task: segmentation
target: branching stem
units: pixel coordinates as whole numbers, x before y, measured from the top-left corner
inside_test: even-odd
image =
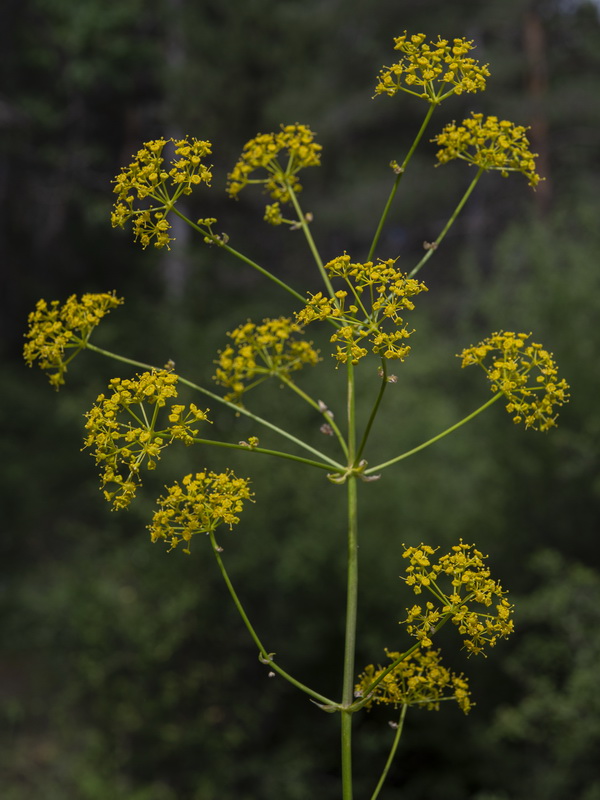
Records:
[[[503,396],[503,392],[498,392],[489,400],[470,414],[461,420],[435,436],[418,446],[390,460],[364,470],[365,475],[380,471],[418,452],[435,443],[464,425],[482,412]]]
[[[211,544],[219,569],[238,612],[258,649],[260,653],[262,663],[267,664],[271,670],[280,675],[297,688],[322,704],[330,708],[337,708],[338,705],[325,696],[318,693],[294,678],[273,661],[273,653],[269,653],[262,643],[250,621],[240,600],[232,584],[220,555],[220,549],[216,541],[214,531],[209,531]]]
[[[199,392],[232,410],[237,414],[249,417],[262,426],[266,427],[291,441],[298,446],[306,450],[332,466],[338,472],[343,473],[346,469],[336,461],[278,426],[240,406],[226,400],[213,392],[178,375],[179,382]],[[119,355],[98,347],[88,342],[87,349],[96,352],[109,358],[147,370],[157,370],[155,366]]]

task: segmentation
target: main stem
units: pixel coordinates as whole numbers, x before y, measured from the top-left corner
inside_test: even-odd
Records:
[[[351,475],[347,480],[348,494],[348,513],[349,517],[348,532],[347,595],[345,648],[344,653],[344,668],[342,698],[342,707],[348,708],[352,705],[354,693],[354,669],[356,637],[358,577],[357,540],[358,529],[357,522],[357,479],[355,475]],[[352,722],[352,711],[342,710],[341,716],[342,774],[343,800],[352,800],[353,793],[352,784],[352,754],[351,750]]]
[[[355,649],[356,645],[358,579],[358,531],[357,508],[357,476],[351,473],[347,480],[348,526],[347,559],[347,595],[342,700],[342,709],[349,709],[353,702]],[[353,793],[352,778],[352,712],[348,710],[341,710],[341,760],[343,800],[352,800]],[[356,450],[354,372],[352,363],[348,363],[348,436],[349,464],[353,466]]]

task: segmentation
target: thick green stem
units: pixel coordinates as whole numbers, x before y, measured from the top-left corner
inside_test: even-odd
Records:
[[[396,731],[390,752],[381,776],[370,800],[376,800],[383,786],[396,753],[402,733],[405,716],[408,706],[403,703],[398,723],[396,725]]]
[[[456,430],[471,420],[486,409],[503,396],[503,392],[498,392],[492,398],[466,417],[420,445],[390,460],[364,470],[365,475],[377,472],[410,456],[422,450],[438,441]]]
[[[480,168],[452,214],[442,231],[434,242],[429,244],[428,248],[425,254],[419,262],[409,274],[410,278],[414,277],[431,257],[438,247],[455,221],[474,189],[483,172],[483,168]]]
[[[231,582],[220,555],[220,549],[215,538],[214,531],[209,531],[211,546],[222,576],[235,605],[244,623],[259,651],[262,663],[268,665],[270,669],[280,675],[297,688],[330,709],[336,709],[340,707],[328,698],[314,691],[291,676],[273,661],[274,654],[267,651],[255,631]]]
[[[400,166],[391,191],[381,216],[367,257],[367,261],[371,261],[378,243],[380,236],[388,216],[399,185],[407,166],[419,143],[428,125],[436,105],[432,103],[429,107],[427,114],[412,144],[410,149],[401,166]]]
[[[213,392],[178,375],[179,382],[231,409],[237,414],[249,417],[259,424],[270,429],[334,467],[338,472],[345,472],[344,468],[336,461],[295,436],[244,408],[226,400]],[[147,370],[158,370],[156,366],[125,357],[100,348],[88,342],[86,347],[90,350],[115,360]]]
[[[357,477],[353,473],[347,479],[348,526],[347,557],[347,594],[342,697],[341,730],[341,752],[343,800],[352,800],[352,713],[347,710],[352,704],[354,685],[358,588],[358,525],[357,502]],[[349,464],[354,464],[356,443],[355,426],[355,394],[353,365],[348,362],[348,430]]]
[[[358,583],[358,572],[357,479],[355,475],[350,475],[347,481],[348,501],[348,535],[346,623],[342,699],[342,707],[347,709],[351,706],[353,699],[355,663]],[[343,800],[352,800],[352,712],[343,709],[341,716],[342,774]]]

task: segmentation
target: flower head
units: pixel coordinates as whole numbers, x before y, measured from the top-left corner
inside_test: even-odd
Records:
[[[510,172],[520,172],[527,178],[530,186],[534,187],[542,180],[535,170],[535,154],[530,151],[525,127],[491,116],[485,118],[479,113],[472,113],[471,117],[465,120],[459,125],[453,122],[447,125],[434,140],[441,148],[436,155],[440,165],[458,157],[483,170],[497,170],[506,178]]]
[[[79,301],[75,295],[70,296],[62,306],[59,301],[53,301],[49,304],[41,298],[36,305],[36,309],[28,317],[29,329],[26,335],[27,341],[24,347],[24,358],[30,367],[38,360],[40,368],[49,372],[50,383],[57,389],[63,384],[67,366],[80,351],[85,348],[92,332],[106,314],[124,301],[112,293],[84,294]]]
[[[245,500],[251,500],[253,496],[247,479],[237,477],[230,471],[219,473],[203,471],[183,478],[182,482],[169,487],[166,496],[158,499],[159,509],[155,512],[149,528],[153,543],[162,538],[173,550],[181,541],[186,544],[184,552],[189,553],[189,542],[194,534],[214,531],[221,523],[231,527],[239,522],[239,517]]]
[[[212,177],[210,168],[203,163],[203,159],[211,153],[211,143],[193,138],[167,139],[162,138],[144,143],[129,167],[124,167],[114,181],[117,198],[111,218],[113,227],[123,227],[127,221],[132,220],[135,239],[140,241],[144,249],[152,242],[156,248],[167,247],[172,238],[169,233],[171,226],[168,220],[169,213],[180,196],[190,194],[195,186],[202,183],[209,185]],[[166,165],[163,151],[170,142],[174,147],[174,158]]]
[[[303,168],[320,165],[321,146],[314,142],[314,135],[308,126],[297,124],[291,125],[281,125],[281,131],[276,133],[260,134],[247,142],[238,161],[229,175],[227,191],[231,197],[236,197],[243,188],[249,184],[263,184],[265,189],[275,201],[282,203],[291,202],[291,191],[298,193],[302,188],[296,174]],[[268,221],[272,223],[277,219],[278,210],[266,211]],[[259,176],[251,177],[258,170]]]
[[[417,638],[421,647],[431,647],[431,635],[449,618],[458,628],[469,654],[482,653],[485,645],[494,646],[499,638],[506,638],[513,631],[512,608],[500,584],[491,578],[490,570],[484,565],[485,557],[474,546],[465,544],[460,540],[459,544],[452,547],[451,552],[435,560],[436,550],[428,546],[406,547],[403,555],[408,561],[405,581],[418,596],[425,590],[433,599],[422,605],[416,604],[407,610],[407,617],[403,621],[409,633]]]
[[[214,380],[229,390],[224,399],[239,401],[243,393],[272,376],[287,380],[291,373],[301,369],[305,365],[315,365],[319,360],[318,352],[312,347],[312,343],[297,337],[302,331],[302,326],[285,317],[274,319],[264,319],[260,325],[249,321],[227,334],[233,343],[219,353]]]
[[[99,395],[93,407],[86,415],[86,436],[84,447],[92,447],[96,463],[102,466],[101,483],[105,497],[117,509],[128,506],[141,483],[140,468],[145,462],[147,469],[154,469],[163,449],[176,438],[190,444],[197,433],[196,423],[207,420],[207,411],[202,411],[192,404],[187,408],[178,404],[171,405],[168,416],[168,424],[162,428],[158,428],[159,413],[169,400],[177,397],[176,385],[179,377],[166,369],[143,373],[132,380],[115,378],[110,381],[110,395]]]
[[[492,335],[475,346],[464,349],[460,355],[463,367],[477,363],[485,371],[494,393],[502,392],[508,400],[506,410],[513,415],[514,423],[524,422],[525,426],[544,431],[556,425],[557,413],[553,410],[569,401],[569,387],[565,380],[558,378],[556,365],[551,354],[537,343],[526,344],[531,334],[507,332],[500,331]]]
[[[439,650],[426,650],[419,648],[400,661],[391,671],[386,673],[374,689],[370,690],[371,686],[389,667],[369,665],[359,677],[354,694],[359,697],[367,697],[366,708],[370,707],[374,704],[390,704],[396,707],[401,705],[422,707],[428,710],[439,710],[440,700],[455,700],[463,712],[467,714],[471,707],[470,694],[467,680],[464,676],[453,673],[441,664]],[[402,654],[398,652],[391,652],[386,649],[387,658],[393,662],[401,658]]]
[[[329,341],[336,343],[336,350],[333,355],[341,363],[356,363],[367,354],[368,350],[364,345],[368,343],[372,352],[388,359],[403,360],[410,351],[410,347],[404,342],[412,333],[404,323],[403,312],[414,308],[412,297],[428,289],[424,284],[405,275],[395,268],[393,259],[382,262],[352,263],[349,255],[344,254],[325,265],[325,269],[331,277],[342,279],[347,288],[336,291],[333,298],[324,297],[320,292],[309,297],[306,307],[295,315],[299,323],[304,324],[318,320],[330,319],[338,323]]]
[[[473,42],[463,38],[456,38],[451,41],[438,37],[437,41],[426,42],[426,34],[417,34],[409,36],[406,32],[395,39],[395,49],[403,53],[400,61],[381,70],[375,93],[393,96],[400,90],[426,99],[431,103],[437,104],[452,94],[483,91],[486,85],[486,79],[490,74],[486,64],[481,66],[478,61],[467,55],[474,49]]]

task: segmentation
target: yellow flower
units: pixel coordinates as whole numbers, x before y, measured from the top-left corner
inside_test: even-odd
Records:
[[[300,369],[305,365],[315,365],[319,359],[318,352],[312,347],[312,343],[295,337],[302,332],[302,326],[285,317],[274,319],[264,319],[262,323],[257,325],[249,320],[228,334],[233,344],[219,352],[219,357],[215,362],[217,367],[213,380],[230,390],[224,399],[239,401],[244,392],[259,384],[271,376],[283,378]]]
[[[400,90],[428,100],[429,103],[437,104],[451,95],[484,90],[490,73],[486,65],[481,66],[479,62],[467,55],[474,47],[473,42],[463,38],[456,38],[451,41],[438,37],[437,41],[425,42],[426,34],[417,34],[410,36],[406,33],[395,39],[395,48],[403,54],[400,61],[381,70],[375,93],[393,96]]]
[[[280,204],[278,202],[271,204],[267,205],[265,208],[264,220],[268,223],[274,226],[282,224],[284,220],[281,213]]]
[[[413,296],[428,289],[425,284],[410,278],[396,269],[394,259],[376,263],[351,263],[350,255],[344,254],[325,265],[325,269],[332,278],[341,278],[349,290],[337,290],[333,298],[325,298],[321,292],[309,297],[306,307],[295,314],[299,324],[307,324],[313,321],[329,319],[339,323],[329,341],[337,344],[334,356],[341,364],[351,361],[354,365],[369,352],[363,344],[369,343],[371,351],[387,359],[404,360],[411,349],[404,341],[414,332],[407,328],[402,315],[404,311],[414,309]],[[385,330],[386,323],[393,325],[392,330]]]
[[[249,480],[242,478],[237,478],[231,470],[221,473],[203,471],[183,478],[181,485],[177,482],[168,489],[167,495],[158,499],[159,508],[154,514],[152,522],[149,526],[153,543],[162,538],[173,549],[181,542],[187,543],[184,552],[189,553],[189,542],[194,534],[213,531],[221,524],[226,524],[230,528],[239,522],[239,515],[242,511],[244,501],[252,499],[253,495],[249,488]]]
[[[135,239],[140,241],[144,249],[152,242],[156,248],[167,247],[172,238],[169,234],[171,226],[167,217],[180,196],[190,194],[194,187],[202,183],[209,185],[212,177],[210,168],[203,163],[203,159],[211,153],[211,143],[193,138],[178,139],[161,139],[146,142],[136,155],[134,160],[128,167],[124,167],[114,181],[117,198],[111,218],[113,227],[123,227],[127,221],[132,220]],[[174,156],[167,166],[162,152],[169,143],[173,144]]]
[[[296,174],[303,168],[320,165],[320,156],[321,146],[314,142],[314,135],[308,126],[296,123],[295,125],[281,125],[281,131],[276,133],[260,134],[247,142],[238,161],[228,177],[227,193],[234,198],[247,184],[263,184],[272,199],[280,203],[290,202],[291,198],[290,192],[299,192],[302,188]],[[267,206],[266,218],[272,224],[277,224],[278,206]],[[258,170],[261,177],[249,177]],[[282,165],[279,159],[280,153],[284,156]]]
[[[417,595],[424,590],[435,599],[408,609],[406,618],[401,622],[406,625],[408,633],[416,637],[421,646],[431,646],[431,636],[447,618],[454,623],[463,637],[464,647],[472,654],[482,653],[485,645],[493,647],[499,638],[505,638],[513,631],[512,606],[505,597],[506,593],[498,582],[491,578],[490,571],[484,564],[485,557],[472,545],[463,544],[462,538],[459,544],[452,547],[451,552],[433,561],[436,550],[424,545],[417,547],[405,547],[403,557],[409,560],[405,581]],[[444,582],[450,586],[444,587]]]
[[[49,372],[50,383],[57,389],[63,384],[68,365],[79,352],[85,348],[92,332],[106,314],[124,301],[111,292],[102,294],[84,294],[79,301],[75,295],[70,296],[62,306],[59,301],[53,301],[49,304],[41,298],[36,305],[36,309],[28,317],[29,329],[26,335],[27,341],[24,347],[24,359],[30,367],[38,360],[40,368]]]
[[[176,383],[179,377],[166,369],[143,373],[133,380],[115,378],[110,381],[110,395],[99,395],[93,407],[86,415],[86,435],[84,447],[92,447],[96,464],[102,465],[101,482],[105,497],[117,509],[128,506],[141,483],[140,468],[145,462],[147,469],[154,469],[163,449],[175,439],[181,439],[187,444],[191,444],[198,431],[194,426],[199,421],[207,421],[207,411],[202,411],[192,404],[186,409],[183,405],[175,404],[170,407],[168,418],[170,424],[161,429],[157,428],[159,410],[166,406],[169,399],[177,397]]]
[[[510,172],[520,172],[527,178],[530,186],[534,187],[542,180],[535,170],[535,154],[530,151],[525,127],[491,116],[485,118],[479,113],[472,113],[471,117],[465,120],[459,125],[453,122],[447,125],[434,140],[441,148],[436,155],[440,165],[456,158],[462,159],[484,170],[497,170],[506,178]]]
[[[467,714],[471,707],[470,694],[466,678],[462,675],[457,675],[440,664],[440,650],[418,648],[384,676],[373,690],[369,691],[372,684],[384,673],[386,668],[369,665],[359,677],[355,690],[355,697],[369,697],[365,705],[368,709],[375,703],[380,704],[418,706],[431,710],[439,710],[439,703],[443,700],[455,700],[463,712]],[[391,662],[395,661],[403,655],[398,652],[391,652],[386,649],[386,655]]]
[[[558,378],[556,365],[550,353],[537,343],[526,344],[532,334],[499,331],[477,345],[464,349],[460,355],[462,359],[462,367],[477,364],[483,368],[491,384],[492,393],[502,392],[508,400],[506,410],[513,415],[514,423],[524,422],[525,426],[544,431],[556,425],[558,414],[553,411],[556,406],[561,406],[569,400],[569,386],[565,380]]]

